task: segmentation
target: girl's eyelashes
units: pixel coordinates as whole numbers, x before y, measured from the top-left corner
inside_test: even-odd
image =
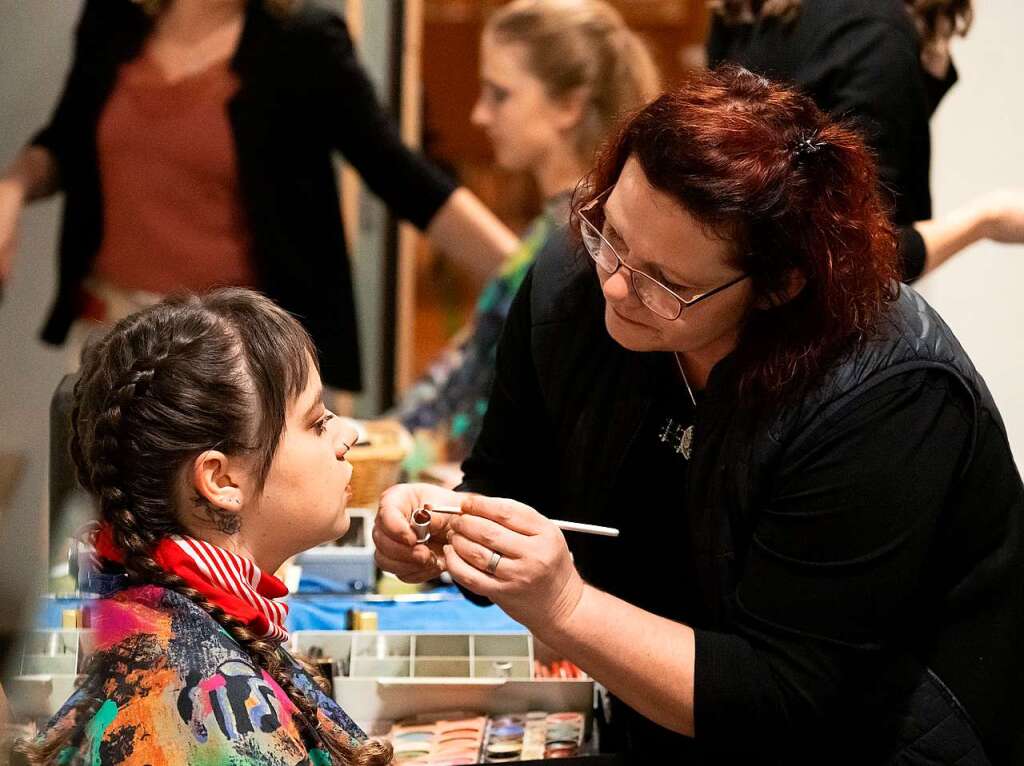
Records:
[[[335,417],[334,414],[328,411],[314,425],[314,429],[317,435],[320,436],[326,432],[326,426],[329,421]]]

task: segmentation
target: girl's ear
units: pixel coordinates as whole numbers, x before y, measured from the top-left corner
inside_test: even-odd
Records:
[[[216,450],[207,450],[198,456],[192,464],[191,481],[193,515],[206,523],[214,525],[219,531],[230,534],[237,531],[240,526],[242,508],[246,500],[242,487],[244,469],[237,460],[233,461],[225,454]]]

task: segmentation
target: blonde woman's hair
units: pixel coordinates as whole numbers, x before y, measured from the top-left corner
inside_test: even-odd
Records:
[[[580,157],[588,161],[619,118],[649,102],[660,92],[660,78],[652,57],[644,42],[627,27],[620,13],[603,0],[515,0],[499,9],[488,19],[484,32],[500,43],[516,43],[525,47],[527,68],[543,85],[549,97],[557,101],[582,88],[587,95],[587,108],[577,131],[577,147]]]

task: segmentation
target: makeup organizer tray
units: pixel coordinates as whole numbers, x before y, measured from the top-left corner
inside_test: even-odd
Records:
[[[456,710],[473,711],[481,716],[544,710],[550,712],[573,711],[589,717],[593,708],[594,684],[588,677],[558,679],[535,677],[533,636],[527,633],[438,633],[339,631],[298,631],[292,634],[292,649],[299,654],[319,656],[320,661],[332,660],[334,697],[355,721],[374,733],[393,722],[419,715]]]

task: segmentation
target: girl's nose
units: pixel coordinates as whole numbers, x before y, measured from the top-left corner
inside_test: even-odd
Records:
[[[334,443],[336,458],[340,460],[344,459],[346,454],[358,440],[358,431],[354,424],[346,418],[338,418],[339,426]]]

